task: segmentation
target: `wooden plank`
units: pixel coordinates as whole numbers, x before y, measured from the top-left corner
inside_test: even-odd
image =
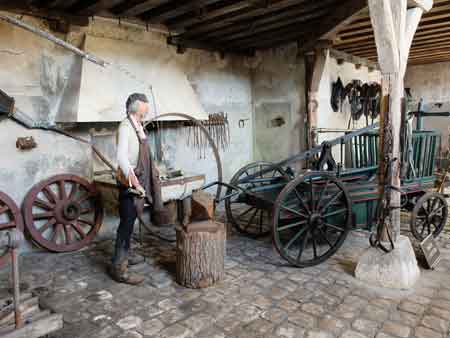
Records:
[[[140,1],[127,1],[122,3],[114,8],[113,12],[122,16],[136,16],[156,8],[161,5],[168,2],[168,0],[148,0],[143,2],[139,0]]]
[[[96,1],[95,3],[87,5],[78,9],[77,12],[79,14],[87,15],[91,16],[103,11],[108,10],[123,2],[123,0],[99,0],[101,1]]]
[[[203,15],[197,15],[187,18],[170,20],[166,23],[168,27],[172,30],[186,29],[187,27],[202,23],[231,13],[240,11],[244,9],[250,8],[254,8],[254,3],[247,1],[238,1],[238,2],[230,4],[226,6],[211,10],[207,10]]]
[[[166,4],[158,7],[140,16],[143,20],[152,23],[163,23],[167,20],[193,11],[198,8],[216,3],[221,0],[190,0],[192,1],[177,2],[176,4],[172,2]]]
[[[63,326],[63,319],[61,314],[54,314],[39,320],[35,322],[28,324],[21,328],[5,334],[1,338],[38,338],[46,335],[55,331],[60,330]]]
[[[337,0],[322,0],[321,2],[308,5],[294,6],[282,11],[277,11],[266,15],[260,16],[252,20],[246,20],[241,23],[236,23],[218,30],[204,34],[201,38],[222,38],[220,37],[232,38],[247,37],[265,31],[274,30],[288,27],[289,25],[307,21],[321,16],[329,12],[330,5],[335,3]],[[298,26],[296,26],[297,33],[300,29]]]
[[[277,0],[270,3],[265,7],[252,7],[247,9],[243,11],[238,14],[228,15],[227,17],[220,20],[210,20],[190,29],[185,33],[183,34],[182,38],[186,39],[191,38],[203,37],[207,34],[205,33],[219,30],[229,26],[238,24],[243,21],[252,19],[256,17],[264,15],[268,15],[274,12],[287,8],[291,6],[298,5],[307,1],[308,0]]]
[[[294,32],[297,34],[302,31],[299,27],[298,24],[305,22],[311,22],[309,20],[318,18],[327,13],[328,9],[320,11],[316,11],[307,15],[300,15],[289,19],[279,20],[271,24],[267,24],[259,26],[252,26],[252,28],[248,30],[241,31],[235,34],[232,34],[221,38],[220,41],[233,41],[229,46],[238,45],[240,46],[245,45],[250,45],[254,42],[259,42],[261,37],[263,39],[280,31],[280,29],[285,29],[289,32]],[[284,35],[284,32],[279,34]]]

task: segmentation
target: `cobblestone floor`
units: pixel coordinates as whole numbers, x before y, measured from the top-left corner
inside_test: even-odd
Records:
[[[101,242],[82,252],[61,255],[51,254],[35,254],[22,257],[21,278],[32,288],[42,293],[42,304],[64,315],[64,328],[48,338],[132,338],[136,337],[181,338],[251,338],[255,337],[268,338],[389,338],[394,337],[449,338],[450,309],[450,233],[446,232],[440,237],[443,259],[436,271],[423,270],[420,282],[412,293],[369,288],[351,277],[359,255],[368,245],[366,234],[353,233],[335,257],[314,268],[300,269],[288,267],[272,247],[270,240],[252,240],[236,235],[230,236],[227,244],[226,279],[214,287],[202,290],[192,290],[180,287],[173,281],[174,259],[174,245],[148,237],[142,250],[148,261],[135,269],[149,277],[143,286],[133,287],[113,282],[105,272],[112,245],[111,241]],[[0,274],[0,294],[8,287],[8,274],[4,270]]]

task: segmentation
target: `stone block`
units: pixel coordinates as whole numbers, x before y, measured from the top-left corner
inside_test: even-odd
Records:
[[[361,257],[358,262],[355,272],[355,277],[371,285],[387,288],[398,289],[411,289],[416,283],[420,276],[420,272],[412,245],[408,237],[400,236],[395,244],[395,249],[389,253],[385,253],[379,249],[373,248],[368,249]]]

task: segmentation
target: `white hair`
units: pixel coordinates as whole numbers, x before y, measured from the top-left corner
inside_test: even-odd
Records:
[[[128,110],[128,114],[134,114],[139,110],[140,104],[146,103],[146,102],[138,100],[135,100],[129,105]]]

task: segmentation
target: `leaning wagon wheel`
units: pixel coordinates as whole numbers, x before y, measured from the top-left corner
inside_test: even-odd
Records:
[[[231,223],[239,232],[251,237],[256,238],[268,235],[272,228],[272,213],[271,208],[259,208],[255,206],[248,205],[242,200],[242,196],[238,195],[225,199],[225,205],[227,218]],[[268,162],[261,161],[249,164],[239,170],[231,179],[230,185],[237,186],[241,188],[251,190],[263,187],[266,183],[262,182],[258,183],[236,183],[241,180],[266,168],[274,164]],[[260,178],[282,178],[287,176],[284,170],[280,167],[276,167],[275,169],[265,174],[260,176]],[[233,193],[233,188],[227,188],[226,195]]]
[[[352,207],[348,192],[340,182],[328,174],[315,172],[303,175],[290,182],[282,191],[275,202],[274,213],[273,239],[275,247],[283,258],[293,265],[299,267],[313,266],[321,263],[330,257],[340,248],[351,229],[351,217]]]
[[[435,192],[429,192],[422,196],[417,202],[412,212],[410,224],[410,228],[412,233],[417,240],[422,241],[432,233],[435,238],[440,234],[446,225],[448,214],[448,205],[446,199],[442,194]]]
[[[23,222],[21,214],[19,209],[13,200],[9,196],[4,193],[0,191],[0,236],[3,236],[7,231],[15,228],[23,232]],[[8,248],[0,251],[0,267],[1,267],[9,262],[10,254],[9,256],[10,251]]]
[[[54,252],[66,252],[79,250],[90,242],[96,235],[102,223],[103,217],[103,207],[97,191],[88,181],[76,176],[67,174],[54,176],[34,186],[26,196],[23,206],[25,225],[33,240],[43,247]]]

